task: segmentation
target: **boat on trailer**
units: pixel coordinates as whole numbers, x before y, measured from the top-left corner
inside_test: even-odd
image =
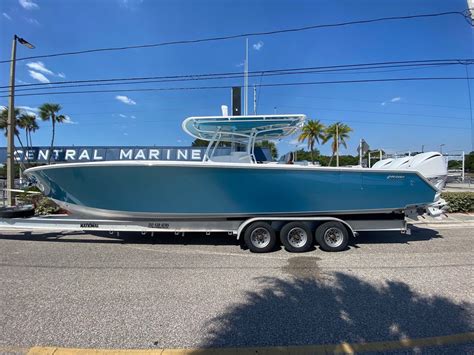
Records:
[[[324,250],[340,250],[346,247],[348,236],[362,230],[405,230],[405,215],[414,216],[427,211],[434,215],[442,214],[444,203],[440,198],[440,186],[433,184],[421,172],[424,163],[418,164],[418,168],[391,169],[385,166],[377,169],[300,165],[294,162],[272,163],[256,160],[255,145],[266,140],[277,140],[298,132],[306,118],[304,114],[284,115],[222,116],[190,117],[183,121],[182,128],[193,137],[209,141],[203,160],[198,162],[153,161],[118,161],[45,165],[27,169],[24,174],[30,177],[44,194],[73,215],[75,222],[71,226],[89,230],[112,224],[123,225],[127,220],[140,231],[226,231],[239,237],[243,235],[246,243],[252,251],[264,252],[272,249],[276,242],[276,231],[280,232],[281,241],[289,251],[303,251],[309,249],[315,237]],[[233,148],[229,155],[219,155],[217,148],[221,142],[230,143]],[[430,160],[430,166],[442,166],[437,156]],[[68,220],[57,224],[67,229]]]

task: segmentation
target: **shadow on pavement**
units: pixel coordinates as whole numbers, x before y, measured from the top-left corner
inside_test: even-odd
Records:
[[[61,232],[41,233],[37,232],[33,233],[27,231],[23,232],[14,232],[0,233],[0,239],[24,241],[76,243],[95,243],[142,244],[148,244],[152,245],[167,244],[174,245],[240,245],[245,248],[235,236],[224,233],[214,233],[210,235],[203,233],[186,233],[185,235],[170,233],[156,233],[152,237],[150,233],[144,235],[140,233],[128,232],[113,233],[103,232]],[[357,248],[362,244],[405,244],[411,242],[427,241],[434,238],[443,238],[437,231],[431,229],[412,227],[412,234],[408,235],[397,232],[362,232],[355,238],[351,238],[349,246]],[[282,250],[282,247],[276,247],[274,251]],[[310,252],[320,248],[311,248]]]
[[[228,306],[222,314],[209,321],[206,327],[209,331],[205,341],[200,345],[205,348],[214,347],[278,346],[351,343],[398,340],[406,338],[416,338],[442,336],[473,331],[469,310],[474,305],[465,303],[458,304],[445,297],[424,295],[412,289],[406,283],[388,280],[378,286],[352,275],[341,272],[326,274],[318,268],[316,258],[296,257],[291,259],[283,271],[291,276],[289,280],[270,277],[261,277],[256,279],[260,285],[258,290],[247,291],[244,302]]]
[[[411,242],[415,242],[426,241],[437,238],[443,238],[441,234],[437,231],[432,229],[424,228],[419,228],[415,226],[410,227],[411,231],[411,235],[405,234],[398,232],[393,231],[383,232],[360,232],[358,236],[354,239],[352,239],[351,244],[355,246],[359,244],[405,244]]]
[[[187,233],[183,236],[172,233],[156,233],[152,237],[150,233],[143,235],[141,233],[125,232],[115,233],[111,234],[107,232],[82,232],[63,232],[41,233],[37,232],[33,233],[29,232],[3,233],[0,234],[0,239],[9,240],[47,242],[78,243],[119,244],[168,244],[191,245],[239,245],[239,241],[236,240],[235,236],[231,236],[225,233],[213,233],[211,236],[204,233]]]

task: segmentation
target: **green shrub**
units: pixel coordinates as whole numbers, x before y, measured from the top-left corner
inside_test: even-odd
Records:
[[[35,215],[42,215],[55,214],[61,212],[59,206],[52,201],[41,194],[29,194],[25,192],[18,195],[18,200],[20,200],[22,204],[30,204],[34,205],[35,209]],[[23,190],[30,192],[39,192],[38,188],[34,187],[29,187]]]
[[[440,195],[444,199],[448,202],[448,212],[474,212],[474,192],[445,192]]]

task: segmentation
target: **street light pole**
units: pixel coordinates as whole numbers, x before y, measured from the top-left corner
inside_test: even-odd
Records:
[[[14,101],[15,77],[16,51],[17,40],[22,44],[31,49],[34,49],[33,45],[22,38],[19,37],[15,34],[13,38],[11,57],[10,80],[10,85],[9,106],[7,124],[7,203],[10,207],[14,205],[14,198],[13,193],[15,172],[14,168],[15,160],[14,154],[15,152],[14,141],[16,125],[16,121]]]
[[[14,174],[15,176],[14,167],[14,131],[16,127],[16,121],[14,105],[14,95],[15,73],[16,50],[17,38],[18,36],[14,35],[12,46],[11,58],[10,79],[10,86],[9,107],[7,125],[7,205],[12,206],[14,205],[14,198],[13,194],[14,184]]]

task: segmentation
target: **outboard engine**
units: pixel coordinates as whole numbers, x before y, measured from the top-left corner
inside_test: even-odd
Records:
[[[389,164],[388,164],[383,168],[390,169],[406,169],[408,168],[410,163],[413,158],[412,156],[405,156],[407,157],[403,157],[395,159]]]
[[[440,190],[445,186],[446,181],[448,172],[447,171],[447,165],[446,161],[444,157],[441,153],[435,152],[428,152],[415,155],[409,163],[407,168],[415,170],[419,172],[434,186]]]
[[[393,158],[389,158],[387,159],[383,159],[376,162],[372,167],[373,168],[379,169],[383,169],[387,167],[386,166],[390,165],[394,160]]]

